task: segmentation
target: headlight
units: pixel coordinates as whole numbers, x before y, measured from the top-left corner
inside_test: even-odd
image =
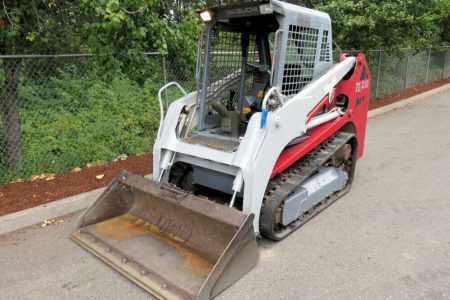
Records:
[[[200,16],[204,22],[206,22],[211,21],[212,17],[210,11],[206,10],[202,12],[201,11]]]
[[[262,14],[269,14],[273,13],[273,9],[271,8],[270,4],[263,4],[259,6],[260,12]]]

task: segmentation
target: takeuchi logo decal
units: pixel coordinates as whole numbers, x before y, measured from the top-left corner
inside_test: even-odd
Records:
[[[258,6],[253,6],[249,7],[241,8],[228,9],[224,10],[227,15],[235,15],[244,14],[259,13],[259,11]]]
[[[365,89],[369,87],[369,80],[367,71],[365,66],[363,66],[360,78],[360,81],[356,82],[356,85],[355,92],[358,93]]]

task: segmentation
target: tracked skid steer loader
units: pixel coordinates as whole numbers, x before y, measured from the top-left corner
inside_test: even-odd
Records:
[[[363,54],[343,54],[333,66],[331,21],[326,13],[276,0],[269,0],[213,7],[197,12],[204,22],[204,30],[199,43],[197,66],[197,91],[187,94],[178,83],[172,82],[162,87],[158,94],[160,109],[160,125],[153,150],[153,178],[148,179],[123,171],[81,216],[70,238],[156,297],[163,299],[208,299],[215,296],[251,270],[258,262],[257,236],[276,240],[283,239],[348,191],[352,183],[356,162],[363,154],[370,86],[370,73]],[[169,105],[161,97],[168,87],[178,87],[184,95]]]

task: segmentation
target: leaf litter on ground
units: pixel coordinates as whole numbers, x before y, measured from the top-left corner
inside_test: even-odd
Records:
[[[44,174],[33,175],[31,176],[30,181],[44,180],[49,181],[54,180],[56,175],[57,174],[51,173],[42,173]]]
[[[58,224],[64,222],[64,220],[60,219],[52,219],[48,220],[46,219],[41,223],[41,227],[46,227],[46,226]]]

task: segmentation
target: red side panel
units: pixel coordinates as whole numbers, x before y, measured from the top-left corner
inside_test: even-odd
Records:
[[[336,86],[335,97],[342,95],[347,96],[349,100],[348,107],[344,115],[334,120],[311,129],[307,132],[310,136],[308,139],[296,145],[285,148],[278,159],[272,172],[271,178],[283,171],[321,143],[341,128],[347,123],[353,123],[355,128],[358,141],[358,149],[357,158],[359,159],[363,153],[366,127],[368,106],[369,101],[371,76],[368,67],[364,54],[358,54],[356,64],[352,74],[349,78],[341,80]],[[345,54],[340,57],[340,62],[351,55]],[[312,110],[309,118],[317,112],[317,107]],[[323,105],[324,101],[321,101],[319,105]]]

